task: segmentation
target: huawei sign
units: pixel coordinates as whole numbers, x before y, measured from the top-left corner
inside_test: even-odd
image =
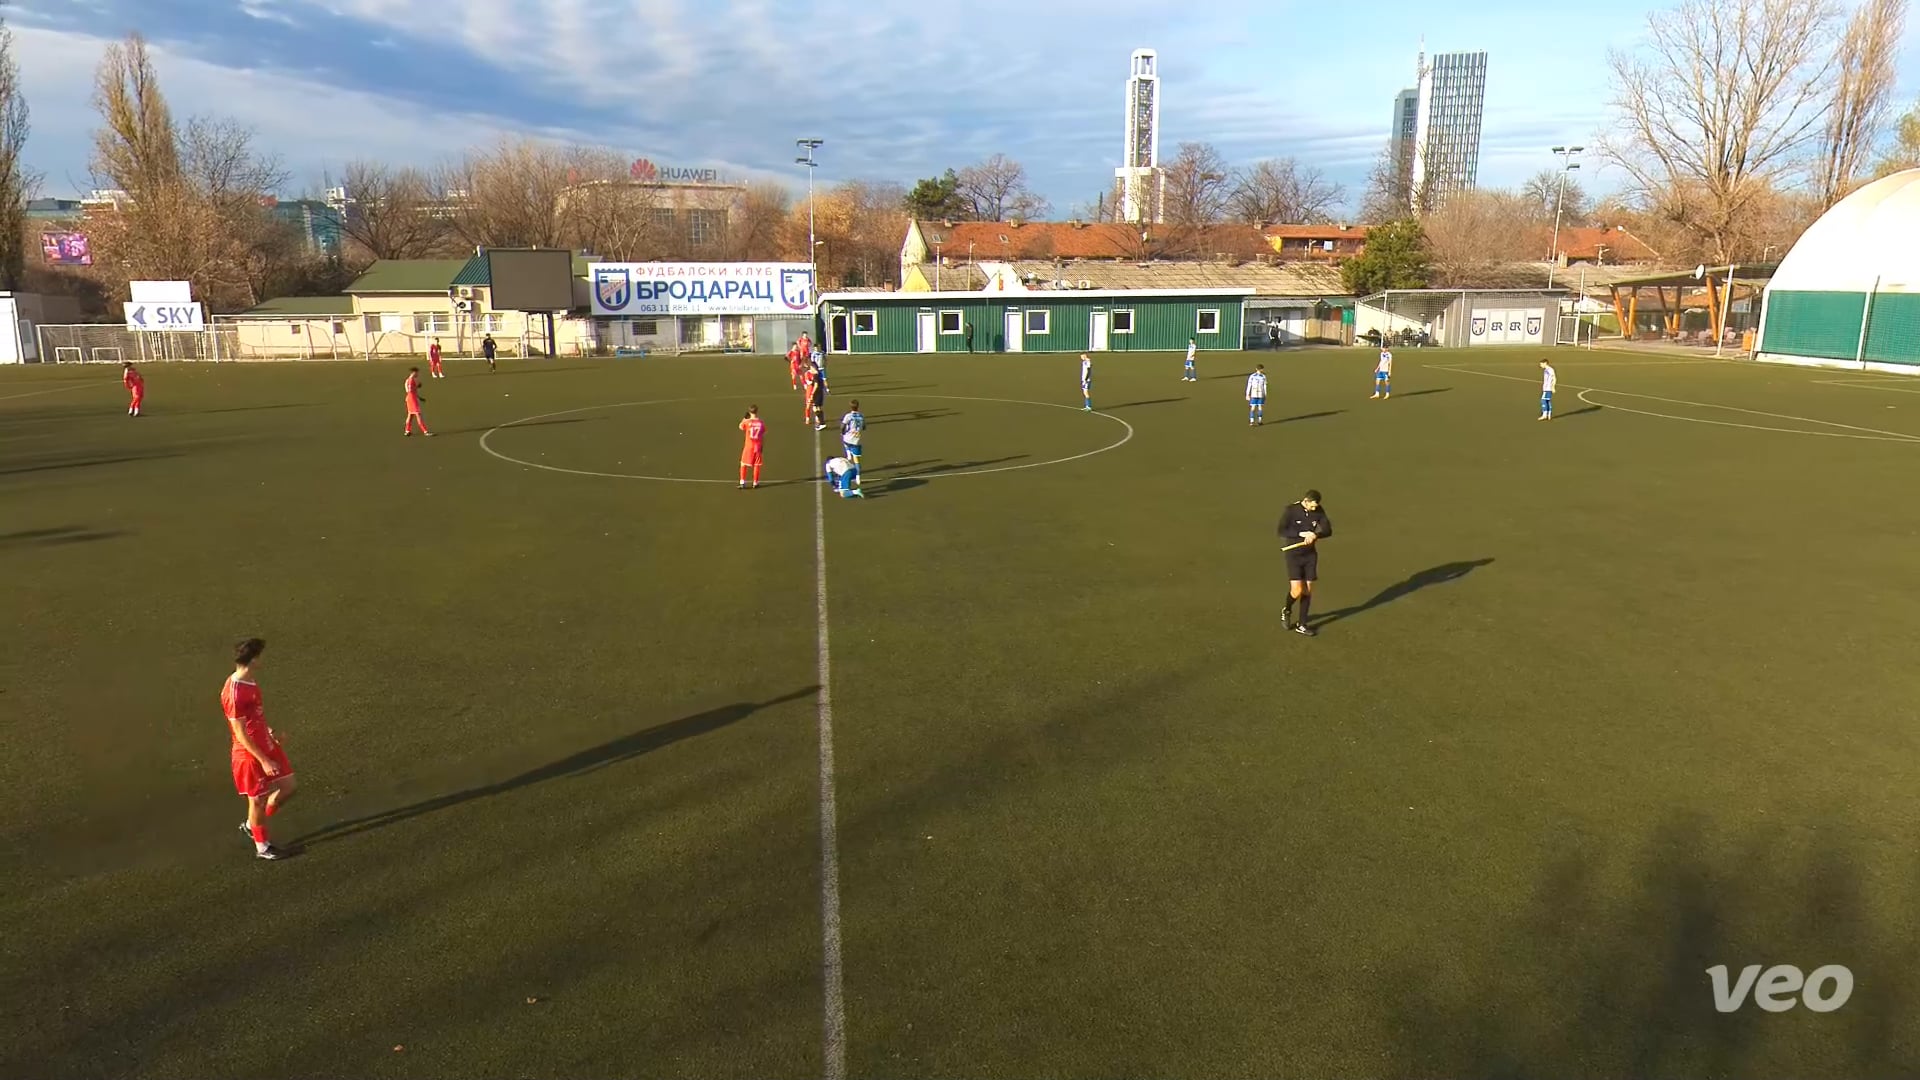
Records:
[[[709,168],[689,168],[657,165],[649,159],[639,158],[632,162],[629,172],[632,180],[643,183],[668,182],[699,184],[719,183],[721,178],[718,170]]]

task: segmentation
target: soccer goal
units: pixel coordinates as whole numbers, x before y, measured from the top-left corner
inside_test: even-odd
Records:
[[[53,349],[53,359],[56,364],[63,363],[84,363],[85,355],[83,349],[77,346],[60,346]]]

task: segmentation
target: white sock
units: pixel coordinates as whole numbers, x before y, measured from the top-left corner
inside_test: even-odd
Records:
[[[256,841],[256,851],[260,853],[267,851],[270,845],[265,841]]]

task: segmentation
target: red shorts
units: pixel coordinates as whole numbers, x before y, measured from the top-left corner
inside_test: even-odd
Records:
[[[420,415],[422,411],[421,404],[418,400],[409,399],[407,403],[407,412],[411,415]]]
[[[233,778],[237,793],[247,797],[258,797],[266,793],[270,784],[279,779],[293,774],[293,769],[283,749],[277,743],[267,749],[267,756],[281,768],[278,776],[268,776],[257,760],[245,750],[237,747],[233,750],[231,760]]]
[[[763,452],[761,448],[756,447],[743,450],[742,457],[740,463],[744,466],[762,465]]]

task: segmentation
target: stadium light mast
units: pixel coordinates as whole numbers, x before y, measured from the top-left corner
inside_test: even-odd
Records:
[[[1557,237],[1560,227],[1565,183],[1569,173],[1581,166],[1571,159],[1585,150],[1583,146],[1559,146],[1551,148],[1551,152],[1562,157],[1563,164],[1556,190],[1555,207],[1555,219],[1549,263],[1549,273],[1547,281],[1547,288],[1552,289],[1554,271],[1557,267],[1558,252],[1557,247]]]
[[[795,143],[805,151],[804,155],[796,158],[796,163],[805,166],[807,171],[808,196],[809,244],[808,259],[816,303],[819,291],[817,248],[818,244],[815,237],[815,212],[813,176],[818,164],[814,156],[817,149],[824,144],[824,140],[817,138],[799,138]]]

